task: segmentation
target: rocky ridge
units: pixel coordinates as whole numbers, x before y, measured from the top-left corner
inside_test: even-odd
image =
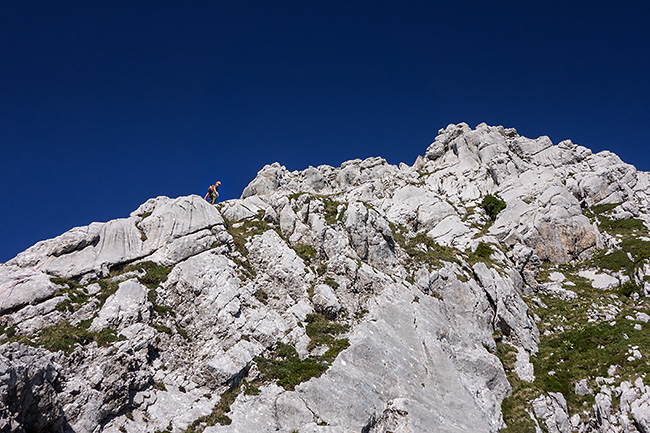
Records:
[[[546,136],[531,140],[503,127],[449,125],[412,165],[391,165],[381,158],[347,161],[339,167],[321,166],[293,172],[277,163],[265,166],[237,199],[210,205],[197,196],[149,199],[127,218],[72,229],[57,238],[40,242],[0,267],[0,431],[125,432],[409,432],[438,431],[650,432],[650,389],[644,380],[650,369],[647,324],[650,320],[650,174],[637,170],[609,152],[594,153],[567,140],[554,146]]]

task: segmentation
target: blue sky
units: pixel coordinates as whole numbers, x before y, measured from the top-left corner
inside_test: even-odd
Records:
[[[263,165],[277,161],[293,170],[323,164],[338,165],[347,159],[382,156],[392,163],[412,163],[434,139],[439,128],[457,122],[502,124],[530,137],[548,135],[556,143],[566,138],[597,151],[609,149],[640,169],[650,171],[648,128],[650,124],[650,32],[647,27],[650,5],[646,2],[436,2],[184,1],[22,1],[0,3],[0,145],[3,153],[0,177],[0,263],[40,240],[54,237],[73,227],[126,216],[150,197],[205,194],[208,185],[220,179],[222,199],[235,198]]]

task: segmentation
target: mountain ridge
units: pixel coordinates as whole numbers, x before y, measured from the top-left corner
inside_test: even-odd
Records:
[[[0,426],[8,431],[298,431],[303,432],[534,431],[542,426],[548,431],[650,432],[650,390],[642,381],[647,368],[644,327],[650,291],[650,173],[640,172],[610,152],[594,153],[567,140],[555,145],[546,137],[529,140],[512,129],[481,124],[474,129],[463,123],[446,127],[412,166],[389,164],[379,157],[289,171],[277,162],[263,167],[238,198],[211,206],[198,196],[151,198],[126,218],[74,228],[59,237],[37,243],[0,266],[0,357],[4,389],[0,397]],[[603,325],[616,332],[613,349],[623,340],[631,342],[624,358],[577,360],[573,352],[591,331],[610,337]],[[611,340],[595,341],[581,352],[592,355]],[[506,206],[491,212],[486,200]],[[552,361],[568,367],[550,370]]]

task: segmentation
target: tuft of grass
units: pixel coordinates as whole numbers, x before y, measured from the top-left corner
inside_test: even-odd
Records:
[[[313,246],[305,244],[300,244],[293,247],[296,252],[305,262],[309,263],[312,259],[316,257],[317,253]]]
[[[323,198],[324,210],[324,217],[328,225],[334,225],[342,219],[343,213],[339,214],[338,212],[338,208],[342,203],[331,199],[326,197]]]
[[[306,192],[297,192],[299,193],[294,193],[288,196],[289,200],[293,200],[296,199],[302,195],[307,194]]]
[[[526,411],[526,402],[538,397],[541,392],[538,388],[528,383],[521,381],[514,371],[514,366],[516,358],[516,350],[511,346],[497,340],[497,345],[496,354],[503,364],[506,372],[507,378],[512,388],[512,393],[502,401],[501,409],[506,427],[500,430],[500,433],[536,433],[535,424]]]
[[[154,382],[152,385],[153,388],[160,391],[167,391],[167,389],[164,383],[160,382]]]
[[[10,339],[15,336],[17,329],[16,325],[6,326],[8,325],[0,325],[0,335],[4,334],[8,338]]]
[[[493,248],[488,244],[484,242],[480,241],[478,245],[475,252],[474,251],[475,256],[481,259],[489,259],[490,255],[494,252]]]
[[[94,341],[100,346],[106,346],[113,342],[124,339],[124,337],[118,337],[115,329],[107,329],[95,332],[88,331],[86,326],[73,326],[67,320],[52,326],[43,328],[37,331],[35,335],[31,336],[13,337],[12,341],[17,341],[21,343],[37,347],[42,347],[53,352],[62,351],[66,354],[70,354],[74,349],[77,344],[84,345],[88,344]],[[88,320],[87,325],[90,324]]]
[[[332,345],[323,356],[311,356],[301,360],[297,352],[294,347],[280,342],[271,353],[269,358],[261,357],[256,357],[255,361],[260,371],[263,380],[270,380],[277,381],[277,384],[287,390],[294,390],[297,385],[314,377],[318,377],[326,371],[339,353],[350,345],[347,339],[342,339],[333,341]]]
[[[99,309],[103,306],[107,299],[109,297],[114,294],[117,290],[119,286],[119,282],[110,281],[106,279],[96,281],[100,286],[100,292],[96,295],[99,302]]]
[[[241,259],[237,257],[231,257],[231,260],[240,267],[245,277],[252,279],[253,279],[257,276],[256,270],[255,270],[247,259]]]
[[[155,329],[159,332],[165,333],[169,335],[173,334],[172,333],[172,329],[164,325],[156,323],[152,323],[148,325]]]
[[[244,395],[249,395],[256,396],[260,394],[261,392],[260,388],[256,385],[250,384],[244,389]]]
[[[490,219],[492,221],[496,220],[497,215],[504,209],[506,208],[506,203],[494,195],[488,194],[483,199],[480,205],[486,213]]]
[[[141,283],[151,289],[155,289],[161,284],[166,281],[168,276],[172,269],[172,266],[163,266],[151,261],[147,261],[127,266],[124,271],[132,271],[137,270],[144,271],[146,274],[138,278]]]
[[[175,315],[175,313],[171,307],[163,305],[157,304],[157,294],[156,289],[150,289],[147,294],[147,298],[151,303],[155,312],[160,316],[166,316],[170,314]]]
[[[583,210],[583,214],[593,220],[595,217],[600,216],[609,212],[623,203],[619,202],[618,203],[602,204],[592,206]]]
[[[255,292],[253,296],[259,301],[263,304],[268,304],[268,300],[269,296],[268,296],[267,292],[260,288]]]
[[[640,287],[632,282],[627,282],[623,284],[618,288],[617,292],[620,296],[624,296],[628,298],[630,298],[631,297],[633,293],[638,293],[641,289]]]
[[[267,231],[273,229],[268,222],[260,219],[258,214],[258,220],[255,216],[244,220],[236,228],[231,221],[224,219],[226,229],[232,237],[235,249],[237,251],[244,256],[248,256],[248,251],[245,245],[248,238]]]
[[[204,431],[206,427],[213,426],[217,424],[224,425],[230,425],[233,421],[226,415],[230,410],[231,406],[235,401],[241,390],[241,382],[235,387],[231,388],[222,394],[220,400],[209,415],[203,416],[195,420],[185,431],[185,433],[200,433]]]
[[[478,262],[483,262],[490,266],[493,263],[490,257],[494,250],[490,245],[482,241],[480,241],[475,251],[469,254],[467,260],[470,265],[472,265]]]
[[[424,264],[429,266],[438,267],[442,265],[442,262],[458,262],[457,256],[458,252],[455,248],[442,246],[438,244],[424,233],[420,233],[407,241],[403,236],[401,239],[396,239],[398,243],[404,242],[402,247],[410,257],[407,260],[407,268],[413,268],[420,264]]]
[[[184,338],[187,342],[191,342],[191,338],[189,336],[187,331],[183,328],[178,325],[178,323],[176,323],[175,328],[179,335]]]
[[[599,217],[600,223],[599,228],[606,231],[611,234],[630,234],[636,232],[648,232],[642,220],[634,218],[617,220],[613,220],[606,217]]]
[[[321,313],[313,313],[307,315],[306,319],[307,323],[305,331],[310,338],[310,341],[307,347],[308,351],[320,345],[332,345],[335,340],[335,336],[347,332],[350,328],[347,326],[328,319]]]
[[[331,277],[326,277],[324,281],[325,284],[335,289],[339,287],[339,284]]]
[[[66,294],[68,298],[57,305],[56,308],[59,311],[66,311],[73,312],[77,310],[90,298],[84,286],[73,280],[64,278],[52,277],[49,281],[59,286],[64,286],[66,287],[58,292],[62,294]]]

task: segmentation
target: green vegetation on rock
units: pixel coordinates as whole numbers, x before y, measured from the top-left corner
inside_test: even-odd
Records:
[[[622,250],[614,253],[597,255],[592,261],[574,265],[566,264],[554,268],[568,279],[564,287],[576,293],[577,298],[566,300],[539,293],[534,298],[524,297],[532,313],[539,318],[540,337],[537,354],[530,357],[534,367],[535,379],[532,383],[522,381],[514,372],[515,348],[497,340],[497,354],[503,363],[513,392],[502,404],[504,419],[508,427],[501,432],[535,432],[534,425],[526,410],[530,408],[530,401],[549,392],[561,392],[566,399],[570,416],[581,413],[586,408],[591,408],[594,402],[594,394],[582,396],[576,393],[574,387],[579,380],[587,379],[588,387],[597,392],[596,377],[609,377],[608,369],[616,365],[615,385],[625,380],[632,382],[637,378],[650,373],[650,365],[646,362],[650,355],[650,334],[633,320],[627,320],[639,313],[650,313],[650,300],[646,298],[631,299],[632,294],[641,290],[634,282],[628,282],[613,290],[605,290],[594,288],[589,280],[578,275],[578,271],[596,264],[606,269],[627,271],[633,263]],[[546,280],[552,269],[547,265],[537,278],[542,281]],[[629,249],[634,245],[638,256],[645,245],[630,240]],[[631,350],[638,350],[642,358],[630,357]]]
[[[69,355],[74,349],[76,345],[85,345],[95,341],[100,346],[106,346],[110,343],[123,339],[123,337],[118,337],[114,329],[107,329],[95,332],[91,331],[87,329],[90,324],[90,320],[82,322],[79,326],[72,326],[67,319],[55,325],[42,328],[33,335],[27,336],[14,336],[8,340],[37,347],[42,347],[53,352],[60,350]]]
[[[226,414],[230,412],[230,408],[241,391],[241,383],[238,385],[228,390],[222,394],[220,400],[209,415],[203,416],[195,420],[185,431],[185,433],[201,433],[208,427],[218,424],[223,425],[229,425],[233,422]]]
[[[316,257],[317,253],[313,246],[305,244],[299,244],[292,247],[296,252],[305,262],[310,263],[312,259]]]
[[[260,288],[253,295],[255,298],[263,304],[267,304],[269,296],[268,296],[267,292]]]
[[[343,213],[339,214],[338,212],[338,208],[342,203],[323,196],[324,211],[323,211],[325,219],[328,225],[334,225],[342,219]]]
[[[57,305],[56,310],[63,311],[73,312],[79,309],[83,304],[87,302],[90,297],[87,292],[86,288],[74,280],[54,277],[49,280],[56,285],[67,287],[58,292],[58,294],[66,294],[68,298]]]
[[[318,377],[325,372],[340,353],[350,345],[347,338],[336,338],[336,336],[349,330],[348,326],[330,320],[320,313],[307,315],[306,333],[310,338],[308,351],[320,346],[328,346],[327,350],[321,356],[311,356],[301,359],[293,346],[279,342],[271,352],[269,357],[256,357],[255,361],[261,373],[263,381],[276,381],[278,385],[292,391],[297,385],[314,377]]]
[[[335,341],[335,336],[347,332],[349,327],[340,323],[327,319],[322,313],[313,313],[307,315],[306,319],[307,323],[305,330],[310,339],[307,349],[310,350],[317,346],[326,345],[333,345]]]
[[[287,390],[294,390],[297,385],[314,377],[318,377],[326,371],[339,353],[350,345],[346,339],[334,340],[332,347],[322,356],[310,356],[301,360],[295,348],[292,346],[279,342],[268,358],[262,357],[256,357],[255,360],[264,381],[272,380]]]
[[[492,221],[496,220],[497,215],[504,209],[506,208],[506,202],[493,195],[489,194],[485,196],[480,205],[486,213],[490,219]]]

